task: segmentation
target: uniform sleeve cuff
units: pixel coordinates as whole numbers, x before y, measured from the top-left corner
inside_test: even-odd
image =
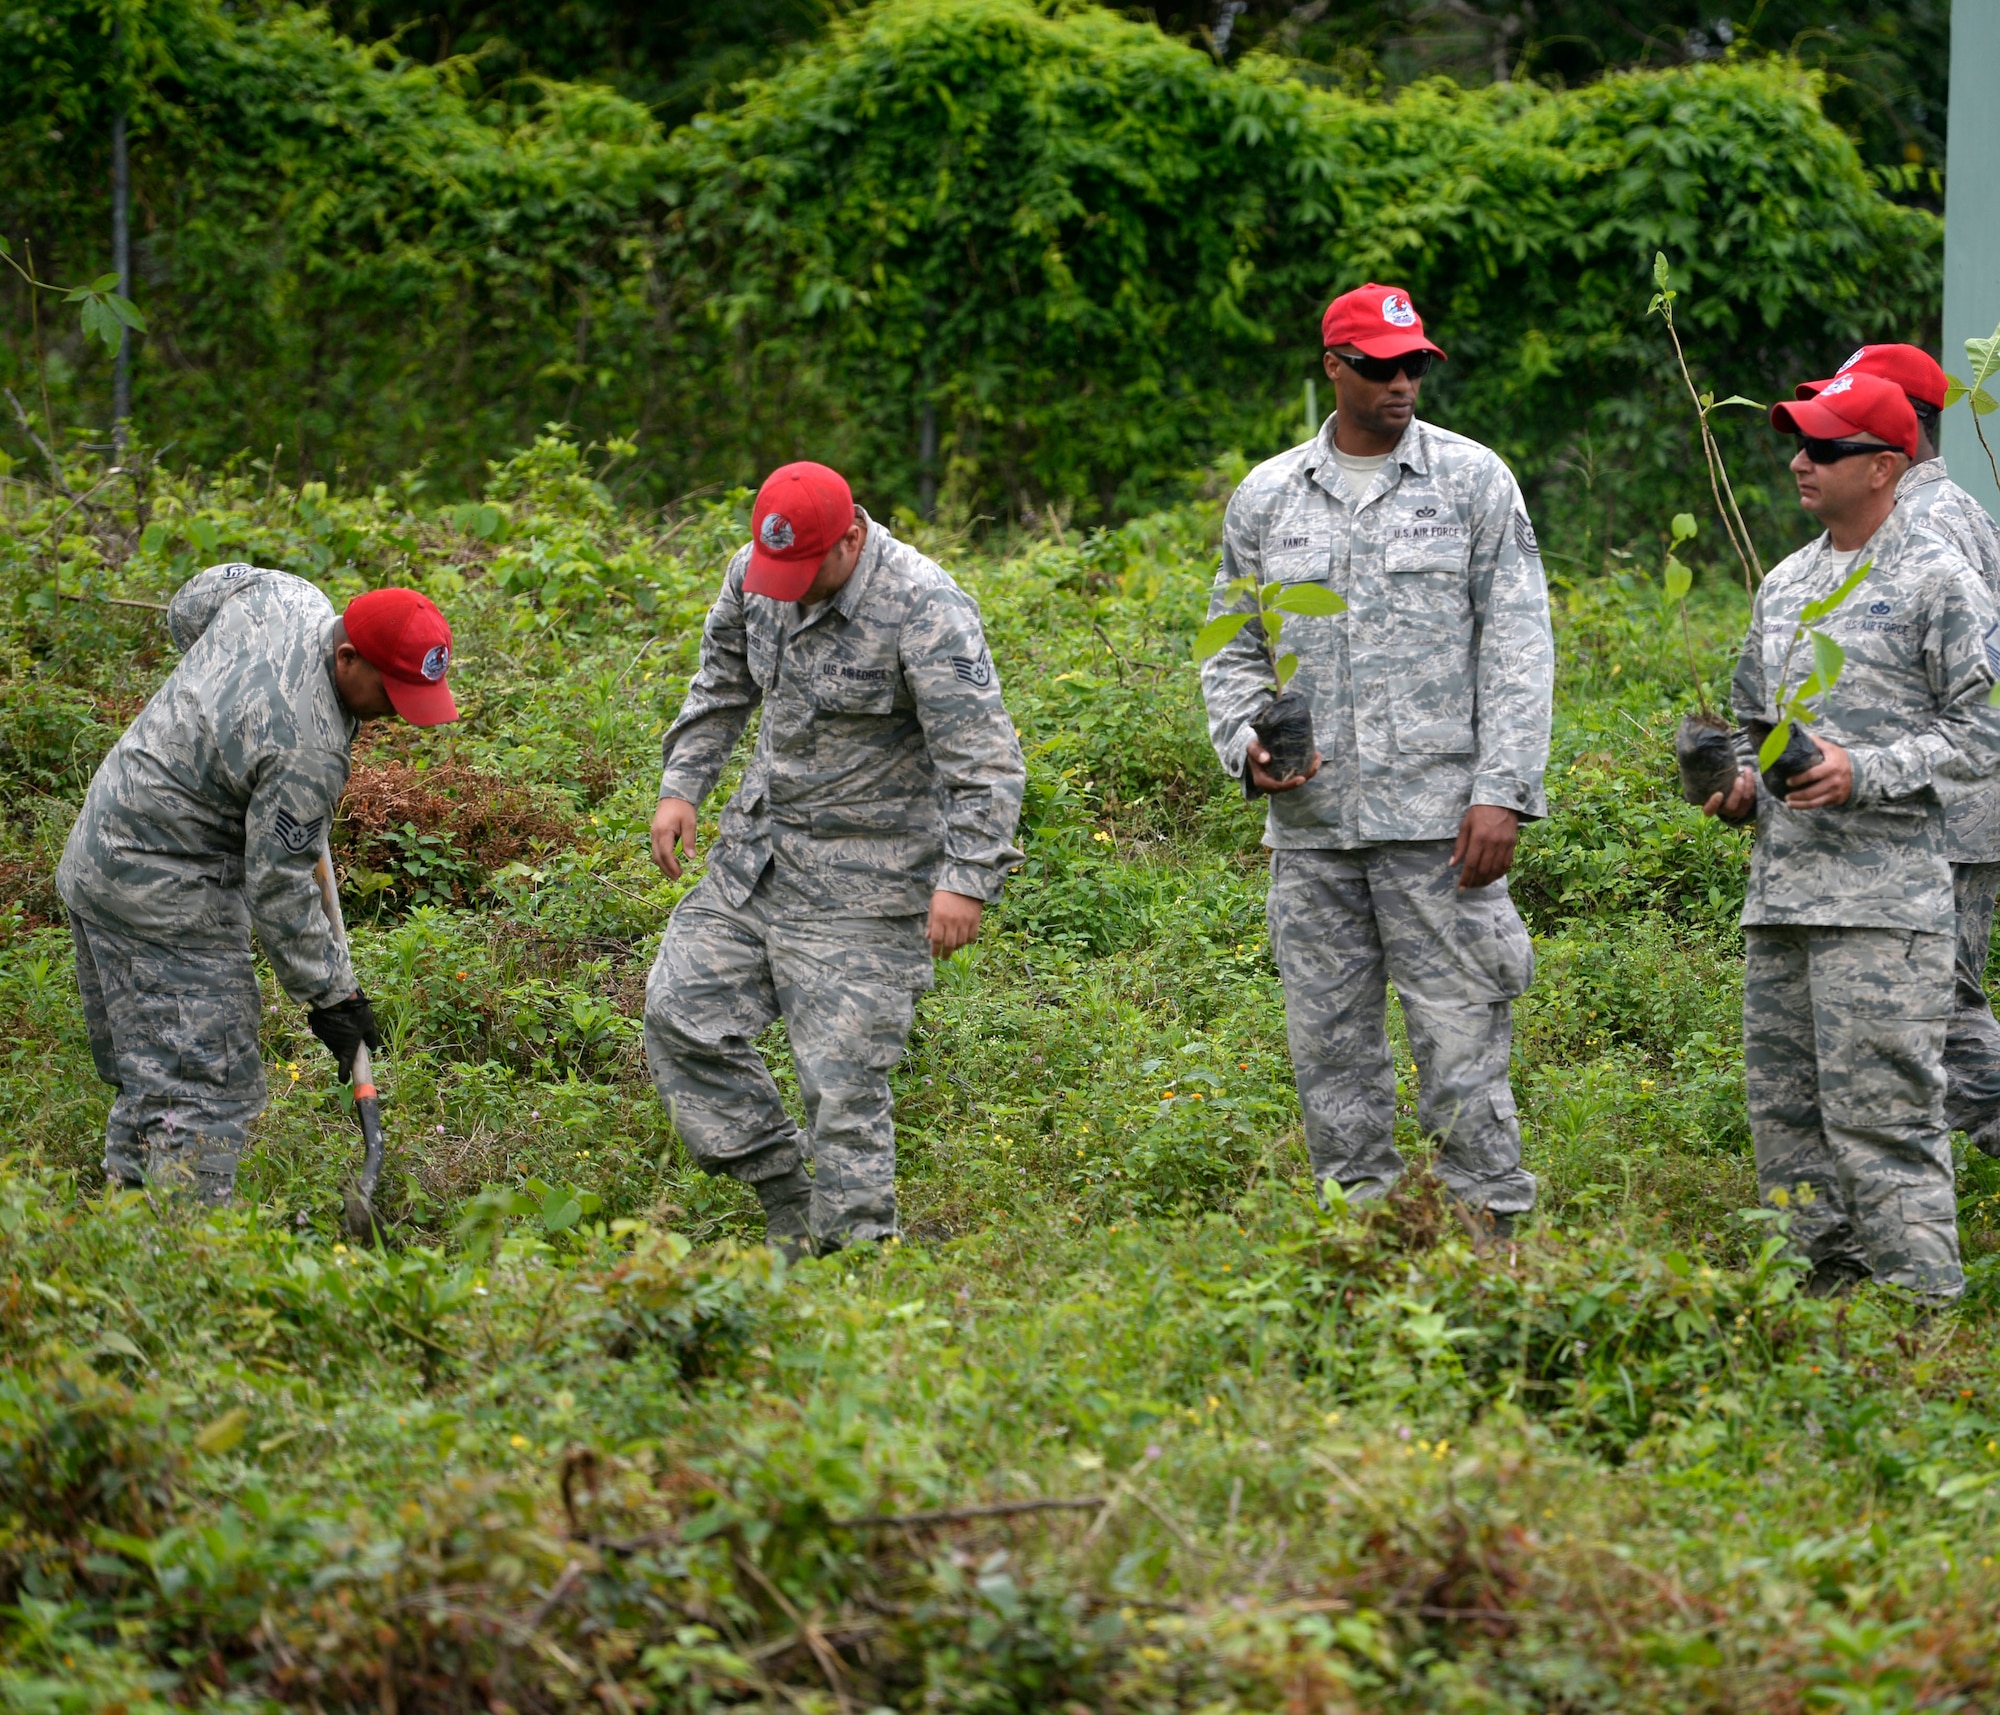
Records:
[[[947,891],[990,903],[1000,896],[1004,882],[1004,872],[970,865],[948,863],[940,871],[934,885],[935,889]]]
[[[1475,779],[1469,802],[1473,804],[1508,809],[1525,818],[1536,818],[1543,814],[1540,791],[1519,780],[1505,777],[1483,776]]]
[[[677,798],[699,807],[710,788],[700,778],[668,768],[662,775],[659,794],[660,799]]]

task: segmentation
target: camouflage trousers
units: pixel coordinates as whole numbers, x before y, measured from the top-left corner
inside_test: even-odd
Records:
[[[72,928],[80,993],[95,1069],[115,1093],[106,1125],[105,1173],[112,1183],[186,1189],[208,1204],[229,1200],[250,1124],[266,1104],[266,1082],[259,1051],[261,997],[248,941],[240,949],[188,950],[144,939],[73,915]]]
[[[1793,1239],[1813,1262],[1843,1264],[1930,1297],[1957,1297],[1962,1291],[1951,1150],[1945,1125],[1943,1054],[1952,997],[1952,936],[1870,927],[1746,926],[1744,1029],[1747,1096],[1761,1195],[1791,1208]]]
[[[1954,996],[1944,1055],[1946,1082],[1946,1121],[1949,1129],[1966,1131],[1994,1153],[2000,1153],[2000,1021],[1996,1021],[1983,981],[1989,957],[1996,889],[2000,889],[2000,863],[1952,864],[1957,927]]]
[[[905,1050],[917,996],[933,982],[924,917],[833,917],[785,884],[773,864],[745,906],[736,907],[707,878],[676,907],[647,981],[644,1042],[656,1089],[697,1166],[754,1185],[797,1173],[804,1159],[812,1161],[810,1227],[821,1244],[891,1237],[897,1232],[893,1103],[888,1077]],[[808,1122],[804,1133],[790,1116],[754,1040],[779,1017],[784,1019]]]
[[[1395,1071],[1387,1032],[1386,983],[1395,983],[1419,1077],[1418,1124],[1441,1142],[1436,1171],[1453,1194],[1470,1207],[1514,1215],[1534,1206],[1536,1182],[1522,1167],[1516,1105],[1508,1082],[1512,1000],[1527,990],[1535,968],[1532,943],[1502,880],[1462,893],[1449,863],[1452,841],[1385,844],[1345,851],[1294,849],[1274,851],[1266,918],[1285,991],[1288,1035],[1313,1173],[1361,1196],[1379,1195],[1397,1180],[1405,1165],[1394,1145]]]

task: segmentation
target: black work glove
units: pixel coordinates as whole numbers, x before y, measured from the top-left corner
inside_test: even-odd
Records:
[[[308,1009],[308,1023],[312,1031],[334,1056],[342,1081],[351,1082],[358,1049],[365,1044],[372,1052],[380,1049],[382,1041],[369,999],[358,988],[351,996],[333,1006]]]

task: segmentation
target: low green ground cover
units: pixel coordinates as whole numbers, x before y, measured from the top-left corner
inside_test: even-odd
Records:
[[[928,542],[979,596],[1030,763],[1025,868],[979,946],[943,968],[898,1078],[908,1243],[786,1269],[758,1246],[753,1200],[690,1170],[646,1082],[637,1015],[647,961],[678,893],[644,858],[657,740],[691,669],[700,614],[741,525],[739,496],[669,519],[619,513],[579,449],[553,438],[495,471],[485,502],[438,511],[396,488],[347,497],[245,474],[160,484],[142,521],[1,490],[0,776],[0,1705],[44,1712],[285,1703],[328,1710],[603,1709],[1882,1711],[1991,1707],[2000,1687],[1994,1632],[2000,1168],[1975,1155],[1959,1181],[1971,1290],[1960,1316],[1924,1324],[1890,1294],[1805,1302],[1773,1219],[1758,1214],[1741,1098],[1737,931],[1746,841],[1678,805],[1669,742],[1684,692],[1650,581],[1614,560],[1558,584],[1561,692],[1549,819],[1526,834],[1515,879],[1541,965],[1518,1015],[1515,1080],[1543,1204],[1514,1244],[1480,1251],[1425,1177],[1367,1220],[1311,1201],[1264,925],[1257,821],[1212,766],[1186,651],[1212,565],[1220,506],[1205,497],[1108,533]],[[100,1190],[101,1114],[48,875],[91,767],[172,660],[158,621],[103,594],[152,600],[224,554],[310,571],[337,595],[393,577],[436,593],[459,629],[460,727],[370,739],[338,837],[360,965],[385,1022],[393,1250],[356,1251],[337,1229],[357,1136],[324,1054],[273,987],[264,1032],[273,1088],[232,1212],[201,1219]],[[1744,602],[1718,570],[1695,593],[1696,636],[1720,682]],[[1406,1054],[1402,1141],[1421,1156]]]

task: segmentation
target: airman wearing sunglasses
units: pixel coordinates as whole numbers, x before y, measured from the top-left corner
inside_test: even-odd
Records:
[[[1520,820],[1544,815],[1554,658],[1546,586],[1533,529],[1512,473],[1492,450],[1416,418],[1422,379],[1440,351],[1402,290],[1372,283],[1335,299],[1322,318],[1323,361],[1338,407],[1314,438],[1256,468],[1231,498],[1210,617],[1251,608],[1237,580],[1323,585],[1345,597],[1345,612],[1288,618],[1282,644],[1299,659],[1292,687],[1309,699],[1319,752],[1303,774],[1275,779],[1250,724],[1275,694],[1274,674],[1255,619],[1203,668],[1212,742],[1226,771],[1269,800],[1265,843],[1274,849],[1267,918],[1286,993],[1288,1032],[1314,1175],[1359,1199],[1382,1194],[1405,1166],[1393,1143],[1396,1079],[1386,1029],[1386,981],[1396,983],[1420,1077],[1419,1123],[1441,1141],[1437,1171],[1462,1204],[1503,1228],[1535,1202],[1508,1080],[1512,1003],[1533,977],[1532,944],[1506,890]]]
[[[1946,848],[1953,875],[1956,933],[1954,998],[1945,1051],[1947,1123],[1987,1153],[2000,1156],[2000,1029],[1984,987],[1996,893],[2000,891],[2000,780],[1946,799]],[[1950,480],[1936,444],[1939,417],[1947,395],[1947,376],[1930,354],[1907,344],[1870,344],[1854,352],[1836,373],[1873,375],[1900,387],[1916,414],[1918,429],[1916,460],[1896,484],[1897,507],[1957,547],[2000,603],[2000,531],[1969,492]],[[1801,383],[1797,397],[1812,398],[1826,382]]]
[[[1851,592],[1815,628],[1845,653],[1838,681],[1812,699],[1819,762],[1790,776],[1782,800],[1749,768],[1706,808],[1735,821],[1756,815],[1758,830],[1744,913],[1746,1087],[1761,1193],[1791,1210],[1791,1236],[1814,1265],[1810,1288],[1826,1293],[1871,1276],[1939,1301],[1963,1293],[1943,1067],[1956,938],[1943,790],[1990,779],[2000,767],[2000,713],[1986,701],[1996,675],[2000,614],[1979,575],[1950,543],[1896,501],[1918,448],[1916,413],[1893,382],[1849,372],[1818,386],[1816,396],[1773,407],[1773,426],[1801,440],[1791,464],[1803,506],[1827,531],[1774,568],[1759,590],[1732,687],[1738,720],[1775,722],[1777,696],[1814,669],[1795,641],[1803,609],[1852,583]]]

